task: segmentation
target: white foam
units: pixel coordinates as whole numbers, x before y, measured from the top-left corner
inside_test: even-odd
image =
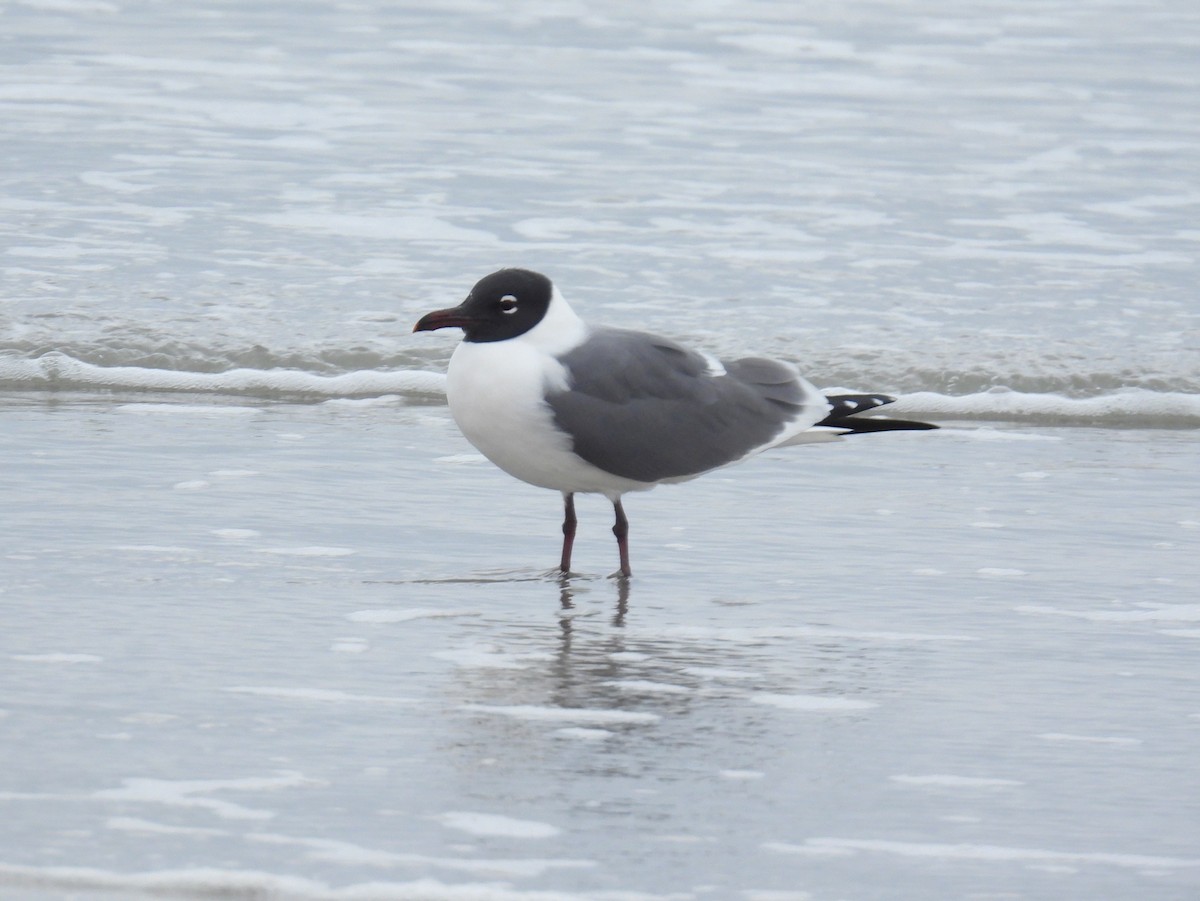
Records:
[[[703,836],[691,834],[673,834],[667,833],[648,836],[652,841],[681,845],[689,845],[712,844],[716,842],[715,838],[711,836]]]
[[[103,662],[104,658],[96,655],[83,653],[70,653],[54,652],[56,653],[22,654],[11,655],[11,659],[23,662],[61,664],[72,664],[95,663]]]
[[[439,371],[362,369],[331,375],[299,368],[229,368],[224,371],[196,371],[180,360],[180,368],[161,369],[136,366],[105,366],[79,359],[55,349],[32,359],[13,354],[0,355],[0,384],[11,389],[124,390],[192,394],[222,394],[272,398],[292,396],[393,403],[409,398],[445,398],[445,376]],[[898,416],[1060,424],[1135,425],[1146,427],[1200,425],[1200,394],[1129,388],[1081,397],[1049,392],[1026,392],[996,387],[960,396],[921,390],[900,396],[888,412]],[[249,406],[137,403],[123,405],[118,409],[142,414],[246,415],[258,412]],[[1041,436],[1003,430],[949,430],[961,436],[1017,440],[1054,440],[1052,436]],[[311,363],[315,369],[336,352],[329,351]],[[1077,390],[1078,374],[1070,373],[1071,390]],[[220,352],[213,349],[208,356],[219,358]]]
[[[127,715],[120,718],[120,722],[142,725],[162,725],[168,723],[177,721],[181,718],[179,715],[145,711]]]
[[[875,702],[853,699],[820,695],[769,693],[762,692],[750,695],[749,700],[754,703],[789,710],[816,712],[844,712],[865,710],[877,707]]]
[[[447,883],[427,878],[402,883],[377,881],[334,887],[315,880],[260,871],[207,868],[197,868],[128,873],[81,867],[52,866],[40,867],[0,863],[0,885],[38,888],[56,891],[99,891],[119,893],[118,897],[133,893],[171,897],[269,898],[293,901],[588,901],[586,896],[557,892],[530,892],[492,883]],[[590,861],[478,861],[482,864],[495,863],[493,867],[480,866],[476,869],[516,876],[528,876],[540,864],[542,872],[553,866],[592,866]],[[652,895],[628,895],[629,901],[655,901]],[[611,901],[622,901],[621,895],[613,895]]]
[[[114,872],[93,868],[58,866],[39,867],[0,863],[0,884],[64,891],[84,890],[148,894],[211,897],[285,897],[314,901],[335,898],[328,886],[311,880],[256,871],[227,870],[212,868],[195,868],[137,873]],[[396,894],[396,900],[407,896]]]
[[[1042,740],[1058,742],[1075,742],[1093,744],[1121,746],[1136,746],[1142,744],[1142,740],[1137,738],[1118,736],[1096,736],[1065,733],[1043,733],[1036,736]]]
[[[115,408],[118,412],[148,415],[228,416],[254,414],[258,412],[255,408],[225,404],[205,405],[198,404],[134,402],[119,405]]]
[[[1002,778],[976,777],[946,774],[909,775],[902,774],[890,776],[890,780],[900,784],[923,787],[927,786],[957,788],[977,788],[1010,787],[1022,785],[1020,781]]]
[[[396,394],[387,394],[374,397],[336,397],[321,402],[321,406],[337,409],[359,410],[381,407],[397,406],[403,403],[404,398]]]
[[[497,836],[509,838],[548,838],[559,834],[561,830],[551,824],[494,814],[465,811],[455,811],[441,814],[433,818],[446,827],[478,836]]]
[[[811,841],[802,845],[792,843],[773,841],[762,843],[761,847],[765,850],[785,854],[810,857],[842,857],[851,856],[854,852],[849,849],[816,843]]]
[[[1057,442],[1063,439],[1059,436],[1027,431],[1021,431],[1011,428],[998,428],[990,426],[962,427],[945,430],[938,434],[942,436],[950,436],[956,439],[967,439],[975,441],[996,442]]]
[[[244,216],[246,220],[285,229],[311,230],[336,235],[340,238],[357,237],[405,242],[416,241],[485,243],[494,244],[497,239],[491,232],[460,227],[430,216],[377,216],[355,215],[326,212],[292,211]]]
[[[1182,604],[1178,605],[1146,606],[1133,609],[1097,610],[1071,610],[1045,605],[1023,605],[1016,608],[1018,612],[1030,614],[1053,615],[1081,619],[1096,622],[1200,622],[1200,604]]]
[[[257,549],[259,553],[263,553],[287,556],[310,557],[338,557],[354,555],[358,552],[352,548],[333,546],[305,546],[303,547],[286,547],[264,548]]]
[[[125,552],[167,554],[175,555],[180,554],[190,554],[194,553],[194,549],[181,546],[168,546],[148,544],[142,545],[118,545],[114,549]]]
[[[527,669],[534,661],[553,659],[553,655],[549,653],[537,653],[515,654],[501,651],[489,646],[479,646],[460,648],[433,652],[431,656],[454,663],[459,666],[471,668],[515,669]]]
[[[353,622],[362,623],[385,624],[407,622],[418,619],[435,618],[448,618],[480,615],[478,611],[449,608],[401,608],[399,609],[369,609],[353,612],[346,615],[346,619]]]
[[[611,680],[601,683],[623,692],[634,693],[667,694],[690,694],[693,690],[686,686],[647,680]]]
[[[772,639],[786,639],[844,640],[891,643],[976,641],[975,637],[966,635],[868,630],[851,630],[817,626],[800,626],[780,625],[757,627],[725,627],[679,624],[665,625],[658,631],[659,635],[697,640],[727,641],[738,643],[758,643]]]
[[[605,729],[582,727],[565,727],[555,730],[554,734],[559,737],[586,741],[600,741],[614,737],[615,733]]]
[[[121,5],[103,0],[22,0],[22,5],[36,9],[52,11],[62,13],[74,13],[87,14],[91,13],[114,14],[121,11]]]
[[[554,869],[589,868],[595,866],[594,861],[568,858],[549,859],[531,858],[510,858],[498,859],[455,857],[439,857],[409,852],[391,851],[367,847],[336,839],[299,837],[265,832],[253,832],[246,837],[257,843],[303,848],[308,859],[359,868],[366,866],[389,868],[400,866],[430,867],[510,878],[537,878]],[[490,895],[477,893],[481,886],[467,885],[462,887],[464,894],[430,895],[431,898],[490,900]],[[393,896],[385,894],[380,896],[382,901]],[[357,893],[345,896],[358,900]],[[519,897],[533,901],[527,894]],[[512,820],[512,823],[529,822]],[[420,899],[428,896],[414,895]]]
[[[220,836],[229,834],[227,830],[209,827],[191,827],[163,824],[132,817],[112,817],[105,821],[105,827],[113,830],[143,834],[176,835],[202,837]]]
[[[609,659],[619,662],[639,662],[651,659],[650,655],[641,652],[629,651],[618,651],[608,655]]]
[[[732,681],[755,680],[763,678],[763,674],[748,670],[717,667],[685,667],[681,672],[709,681]]]
[[[0,791],[0,800],[8,801],[17,800],[56,801],[74,801],[78,800],[78,796],[69,794],[34,792]]]
[[[337,839],[293,837],[279,834],[261,832],[250,836],[250,840],[264,844],[280,845],[306,848],[308,858],[355,867],[369,866],[390,867],[404,862],[406,856],[394,852],[370,848]]]
[[[897,415],[1040,422],[1045,423],[1088,423],[1156,425],[1200,425],[1200,395],[1194,394],[1152,391],[1138,388],[1126,388],[1112,393],[1088,397],[1072,397],[1051,393],[1027,393],[998,387],[980,393],[954,396],[925,391],[903,395],[889,410]]]
[[[330,689],[274,686],[232,686],[222,690],[232,693],[324,703],[349,703],[360,704],[405,705],[416,703],[413,699],[403,697],[387,696],[361,695]]]
[[[458,708],[466,711],[532,721],[564,721],[605,725],[610,724],[647,724],[656,722],[662,718],[655,713],[618,710],[582,708],[547,707],[528,705],[499,705],[465,704]]]
[[[467,465],[486,464],[488,461],[484,455],[476,453],[460,453],[456,454],[446,455],[434,458],[432,462],[444,465]]]
[[[751,781],[761,779],[765,777],[765,773],[755,770],[733,769],[718,770],[718,775],[724,779],[736,781]]]
[[[296,771],[280,771],[276,776],[218,780],[166,780],[150,778],[130,778],[123,780],[121,787],[93,792],[94,799],[131,803],[157,804],[166,806],[203,809],[225,819],[250,820],[265,820],[274,816],[274,812],[251,808],[231,802],[203,796],[217,791],[244,791],[261,792],[319,784]]]
[[[211,394],[239,394],[268,397],[287,395],[341,397],[393,395],[438,397],[445,394],[445,377],[441,373],[410,370],[387,372],[368,370],[330,376],[293,369],[232,369],[222,372],[203,372],[146,368],[130,366],[101,366],[79,360],[57,350],[32,359],[0,355],[0,383],[19,389],[30,388],[130,390]],[[132,404],[122,407],[131,413],[203,413],[207,415],[222,415],[252,412],[251,408],[228,407],[220,405],[189,408],[170,404]]]
[[[578,233],[588,234],[600,231],[611,231],[618,227],[611,223],[600,223],[594,220],[563,217],[533,217],[515,221],[510,225],[513,230],[524,237],[537,241],[553,241],[564,240]]]
[[[210,533],[216,537],[231,540],[243,540],[261,537],[261,532],[253,529],[227,528],[210,530]]]
[[[967,843],[957,844],[908,842],[904,841],[827,838],[808,838],[803,845],[789,845],[777,842],[765,845],[768,849],[788,853],[831,852],[837,854],[864,852],[885,853],[903,857],[961,861],[966,860],[980,861],[1067,864],[1097,864],[1136,869],[1176,869],[1200,867],[1200,858],[1185,858],[1127,853],[1099,852],[1063,852],[1041,849]]]

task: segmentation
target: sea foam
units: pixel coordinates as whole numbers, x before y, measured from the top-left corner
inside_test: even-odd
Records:
[[[384,371],[367,370],[325,375],[303,370],[234,368],[221,372],[204,372],[124,366],[106,367],[82,361],[61,352],[51,352],[32,359],[0,355],[0,388],[11,390],[115,390],[208,395],[237,395],[267,398],[295,396],[333,398],[391,395],[419,398],[443,396],[445,379],[441,373],[414,370]]]
[[[445,400],[445,375],[440,371],[420,369],[360,369],[334,373],[281,366],[258,369],[232,365],[220,371],[100,365],[54,349],[34,358],[12,353],[0,354],[0,390],[21,392],[54,391],[105,391],[180,394],[196,398],[221,395],[277,400],[363,401],[392,397],[419,402]],[[960,396],[922,389],[901,395],[886,411],[888,415],[923,417],[935,420],[982,420],[1062,425],[1168,428],[1200,427],[1200,394],[1133,388],[1108,389],[1109,380],[1099,380],[1090,390],[1072,377],[1059,384],[1050,379],[1042,392],[1015,391],[1001,386]],[[445,363],[429,363],[441,370]]]

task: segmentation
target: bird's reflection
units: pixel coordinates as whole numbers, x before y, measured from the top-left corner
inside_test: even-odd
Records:
[[[617,602],[611,624],[616,627],[623,627],[628,613],[631,589],[630,585],[631,581],[630,577],[615,573],[611,580],[617,584]],[[577,587],[572,580],[579,578],[570,573],[560,573],[556,577],[559,593],[560,607],[564,612],[574,610],[576,594],[589,590],[582,585]],[[562,616],[561,621],[564,632],[569,634],[571,627],[571,616]]]
[[[630,579],[541,571],[532,579],[513,575],[523,585],[511,594],[521,602],[520,622],[507,627],[495,622],[485,624],[492,641],[484,662],[459,668],[454,691],[462,712],[455,746],[517,774],[535,758],[590,778],[634,776],[645,761],[657,760],[667,746],[679,754],[705,753],[713,734],[738,736],[722,753],[739,760],[758,760],[758,750],[785,716],[772,714],[775,701],[784,709],[794,695],[799,705],[815,696],[853,701],[877,686],[878,647],[870,637],[781,622],[778,611],[767,617],[755,606],[726,607],[713,603],[700,623],[678,624],[664,618],[663,604],[675,611],[682,605],[680,588],[650,579],[638,582],[639,607],[631,613],[633,587]],[[479,633],[463,620],[464,641],[479,642]],[[620,749],[620,754],[591,754],[587,747]]]

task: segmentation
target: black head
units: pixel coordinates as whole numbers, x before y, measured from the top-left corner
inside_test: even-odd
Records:
[[[531,270],[515,269],[501,269],[481,279],[458,307],[432,312],[422,317],[414,327],[414,331],[433,330],[448,327],[461,327],[464,332],[464,340],[470,342],[489,342],[507,340],[523,334],[541,322],[549,307],[553,292],[552,282],[546,277]]]

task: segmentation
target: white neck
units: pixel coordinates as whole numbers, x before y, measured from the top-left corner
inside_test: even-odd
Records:
[[[554,286],[550,303],[542,320],[533,328],[513,340],[529,345],[544,354],[552,356],[560,355],[572,349],[583,341],[587,333],[587,325],[573,310]]]

